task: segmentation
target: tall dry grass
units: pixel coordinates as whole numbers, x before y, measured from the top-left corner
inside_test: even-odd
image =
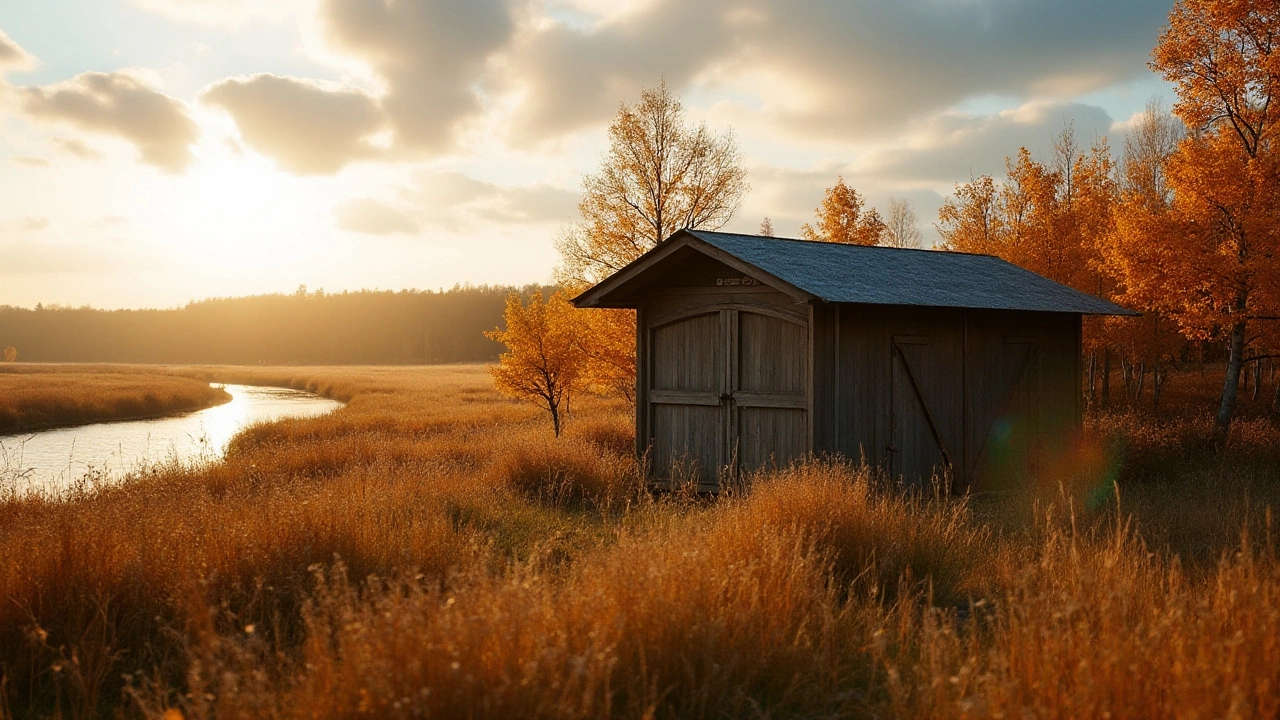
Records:
[[[229,401],[231,397],[225,391],[194,379],[173,376],[160,369],[130,369],[98,367],[95,372],[64,366],[8,364],[0,367],[0,434],[115,420],[137,419],[205,408]]]
[[[1280,578],[1269,521],[1277,468],[1266,451],[1271,425],[1244,426],[1236,453],[1203,459],[1184,442],[1200,426],[1162,428],[1137,415],[1098,420],[1076,468],[1016,498],[950,498],[903,491],[871,470],[835,459],[766,474],[721,499],[646,492],[630,459],[630,422],[624,405],[584,399],[559,440],[536,409],[499,399],[481,367],[181,369],[193,378],[299,386],[350,401],[333,416],[255,426],[236,438],[222,461],[203,467],[156,467],[123,485],[61,498],[12,498],[0,506],[0,716],[299,717],[996,717],[1274,717],[1280,679]]]

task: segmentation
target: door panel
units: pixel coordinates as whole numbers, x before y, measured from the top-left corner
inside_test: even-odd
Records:
[[[723,424],[724,410],[720,405],[710,406],[654,404],[651,411],[654,425],[652,460],[654,469],[659,476],[708,483],[717,482],[722,461]]]
[[[733,412],[736,418],[734,444],[740,469],[749,472],[768,467],[784,467],[808,452],[807,374],[808,370],[808,331],[804,323],[746,310],[731,311],[736,317],[736,352],[731,365],[734,369]]]
[[[648,399],[649,407],[652,470],[658,477],[689,479],[704,483],[715,483],[726,460],[727,408],[721,396],[724,391],[727,349],[721,311],[713,311],[676,320],[653,329],[651,339],[652,356],[650,374],[653,379]]]
[[[890,471],[910,484],[926,484],[935,472],[955,474],[961,461],[962,393],[959,353],[939,339],[920,336],[894,336],[892,347]]]
[[[653,389],[713,392],[718,395],[722,389],[724,342],[721,336],[721,320],[718,311],[678,320],[653,330]]]
[[[798,323],[767,315],[739,310],[738,355],[737,361],[738,379],[736,390],[748,392],[789,394],[803,397],[806,390],[807,336],[805,327]]]
[[[983,438],[974,459],[974,476],[979,487],[985,490],[1015,484],[1029,472],[1039,434],[1037,397],[1035,392],[1038,363],[1037,347],[1033,341],[1005,338],[989,357],[988,373],[992,399],[984,406],[975,409],[973,421]]]
[[[806,413],[804,409],[738,407],[739,465],[746,472],[776,467],[784,468],[792,461],[803,456],[807,451],[807,430],[805,425]]]

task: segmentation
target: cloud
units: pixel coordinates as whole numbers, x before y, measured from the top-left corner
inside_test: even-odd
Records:
[[[201,95],[203,102],[226,110],[236,122],[243,140],[252,149],[275,160],[284,169],[300,175],[323,175],[335,173],[347,164],[358,160],[374,158],[384,154],[384,150],[370,143],[370,138],[384,128],[384,119],[375,100],[364,92],[323,87],[311,81],[260,73],[251,77],[227,79],[210,86]]]
[[[198,127],[188,114],[184,104],[154,89],[141,79],[126,70],[109,73],[87,72],[53,85],[21,88],[19,92],[23,110],[33,118],[67,123],[86,131],[123,138],[136,146],[143,162],[173,173],[182,172],[193,161],[190,147],[199,137]]]
[[[482,105],[476,86],[483,77],[489,57],[506,45],[516,28],[507,3],[502,0],[420,0],[416,2],[371,2],[367,0],[323,0],[319,12],[325,36],[334,49],[363,59],[387,86],[381,103],[395,131],[398,144],[418,150],[437,152],[449,148],[461,121],[480,114]]]
[[[635,102],[643,88],[656,85],[662,77],[676,89],[690,83],[699,72],[734,54],[738,39],[728,11],[720,3],[661,0],[637,11],[624,12],[594,24],[553,22],[521,34],[503,65],[511,88],[525,97],[514,117],[514,138],[521,143],[553,137],[611,118],[622,101]]]
[[[37,64],[36,60],[0,29],[0,71],[13,70],[21,70],[33,68]]]
[[[946,186],[985,174],[1000,178],[1004,173],[1004,158],[1016,156],[1020,147],[1027,147],[1035,157],[1047,161],[1052,138],[1062,132],[1067,123],[1073,123],[1077,142],[1084,152],[1095,140],[1110,133],[1114,125],[1111,117],[1100,107],[1077,103],[1030,103],[1016,109],[989,115],[976,115],[952,112],[939,114],[920,123],[909,133],[910,146],[879,150],[857,165],[859,172],[873,175],[884,182],[918,185]]]
[[[53,144],[62,151],[75,157],[82,160],[91,161],[101,159],[102,154],[79,139],[57,137],[52,140]]]
[[[44,158],[31,156],[14,156],[9,158],[11,164],[19,165],[29,167],[47,167],[52,165],[51,161]]]
[[[50,220],[46,217],[27,217],[22,220],[20,225],[23,230],[31,231],[35,231],[47,229],[50,225]]]
[[[607,120],[620,100],[633,101],[638,87],[655,85],[662,76],[688,98],[707,91],[728,99],[738,115],[763,115],[775,129],[795,137],[874,138],[900,133],[905,124],[976,97],[1006,97],[1023,103],[1034,98],[1070,97],[1148,73],[1146,59],[1170,8],[1169,0],[1084,0],[1048,3],[1023,0],[897,0],[805,1],[655,0],[621,16],[594,22],[545,20],[527,25],[502,65],[508,91],[523,98],[514,116],[517,142],[534,142]]]
[[[416,233],[420,227],[418,221],[410,215],[370,198],[347,200],[334,208],[334,216],[340,229],[352,232],[376,235],[384,235],[402,233]]]
[[[472,178],[461,173],[424,171],[417,174],[412,185],[401,190],[402,198],[420,207],[424,222],[457,231],[469,229],[478,223],[513,224],[569,222],[575,216],[579,194],[575,192],[543,184],[523,186],[502,186]]]

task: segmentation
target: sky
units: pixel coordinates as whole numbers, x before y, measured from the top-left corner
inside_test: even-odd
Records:
[[[1173,0],[239,0],[0,0],[0,306],[170,307],[207,297],[315,290],[399,289],[546,282],[556,263],[555,238],[574,218],[582,177],[598,168],[613,115],[663,79],[682,100],[689,121],[734,134],[752,187],[726,231],[756,232],[767,215],[779,236],[795,236],[839,175],[882,210],[893,196],[911,200],[927,245],[935,241],[937,209],[958,183],[980,174],[1002,175],[1005,159],[1023,146],[1045,159],[1053,136],[1071,122],[1083,146],[1105,136],[1118,152],[1125,129],[1153,95],[1172,105],[1172,89],[1146,67]]]

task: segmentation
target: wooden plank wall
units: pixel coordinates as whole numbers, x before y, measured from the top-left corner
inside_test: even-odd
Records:
[[[1080,422],[1079,373],[1079,315],[1069,314],[848,305],[834,307],[817,304],[814,317],[814,452],[835,452],[881,466],[915,471],[918,464],[907,458],[892,459],[894,442],[920,445],[937,434],[952,458],[955,486],[987,490],[1019,468],[1018,448],[1044,456],[1066,442]],[[930,428],[914,403],[908,365],[927,403],[934,428]],[[937,461],[933,446],[925,448],[929,463]],[[997,450],[1000,462],[991,462],[993,448]]]

